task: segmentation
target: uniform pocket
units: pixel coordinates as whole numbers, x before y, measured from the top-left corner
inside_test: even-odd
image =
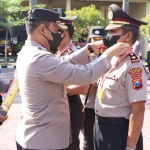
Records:
[[[119,84],[118,80],[110,79],[111,78],[107,78],[105,79],[104,88],[107,89],[114,91],[118,91],[119,89]]]

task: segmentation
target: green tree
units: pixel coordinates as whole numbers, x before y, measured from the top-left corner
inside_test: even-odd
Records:
[[[95,5],[89,5],[91,6],[83,7],[80,9],[75,9],[67,11],[65,13],[67,17],[78,16],[78,17],[73,23],[73,24],[75,28],[74,37],[73,35],[73,40],[76,41],[82,36],[83,32],[84,30],[84,32],[88,32],[90,27],[93,26],[106,26],[107,24],[104,18],[101,17],[101,13],[95,8]]]
[[[144,21],[148,23],[148,25],[144,26],[143,24],[140,28],[141,34],[146,38],[150,37],[150,3],[149,5],[149,12],[147,16],[143,18],[142,17],[142,21]]]
[[[13,26],[23,25],[25,23],[25,19],[27,14],[28,9],[29,11],[29,6],[22,6],[21,3],[25,0],[0,0],[0,26],[3,26],[6,30],[6,40],[7,42],[8,36],[8,29]],[[7,43],[6,41],[5,44],[5,61],[7,64]],[[38,6],[33,6],[36,7],[44,7],[44,5],[36,5]]]

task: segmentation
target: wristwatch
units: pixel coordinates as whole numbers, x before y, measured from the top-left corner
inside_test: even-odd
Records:
[[[90,52],[91,53],[95,52],[94,51],[90,44],[89,45],[88,43],[87,48]]]
[[[129,147],[126,147],[125,150],[137,150]]]

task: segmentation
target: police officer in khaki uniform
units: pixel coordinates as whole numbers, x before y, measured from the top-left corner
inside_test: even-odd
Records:
[[[93,82],[91,87],[90,88],[88,99],[85,110],[85,115],[83,127],[83,131],[84,139],[83,146],[83,150],[94,150],[93,137],[93,129],[95,118],[95,111],[94,107],[96,94],[97,90],[97,83],[95,82]],[[89,34],[87,39],[87,43],[89,43],[97,41],[103,40],[103,38],[106,34],[105,27],[101,26],[92,26],[91,28],[90,26]],[[102,54],[105,50],[105,48],[101,48],[103,49],[100,49],[100,53],[97,55],[94,53],[91,54],[89,58],[91,62],[93,61]],[[82,95],[82,99],[85,99],[85,95],[84,98]]]
[[[97,95],[95,103],[95,107],[96,119],[94,127],[94,142],[95,150],[143,150],[143,144],[141,131],[143,123],[144,116],[145,102],[147,99],[147,95],[146,93],[147,89],[147,85],[146,74],[145,69],[139,58],[133,53],[132,49],[122,55],[118,55],[118,57],[113,57],[111,62],[112,66],[105,75],[101,77],[98,87]],[[106,47],[110,47],[118,42],[122,42],[129,43],[132,48],[132,46],[136,40],[139,33],[139,28],[141,24],[146,25],[147,23],[143,22],[132,17],[125,13],[121,8],[114,4],[109,7],[108,19],[109,17],[110,22],[106,29],[108,32],[107,36],[103,40]]]
[[[66,87],[68,95],[69,104],[70,108],[70,112],[71,128],[71,142],[68,147],[67,150],[79,150],[80,145],[79,136],[82,125],[83,124],[84,114],[82,111],[83,105],[80,98],[78,94],[86,94],[89,86],[88,85],[82,86],[78,85],[70,85]],[[69,55],[77,50],[78,50],[74,45],[71,39],[73,39],[72,38],[74,31],[74,26],[72,25],[73,21],[77,19],[77,16],[74,16],[70,18],[64,17],[60,17],[60,21],[65,24],[68,28],[67,30],[63,31],[62,36],[63,37],[64,37],[60,44],[56,53],[56,56],[61,57],[59,56],[64,56]],[[60,32],[62,32],[61,30]]]
[[[60,21],[66,25],[67,26],[67,30],[63,31],[60,30],[60,34],[62,32],[63,39],[62,40],[60,44],[56,53],[56,55],[57,57],[69,55],[75,51],[78,50],[74,45],[72,41],[72,37],[74,33],[74,26],[72,25],[73,21],[75,21],[77,18],[77,16],[74,16],[69,18],[67,17],[60,17]]]
[[[83,48],[66,57],[59,58],[54,55],[63,37],[59,33],[58,29],[64,30],[68,28],[59,21],[59,13],[45,9],[36,8],[38,9],[32,9],[28,12],[28,16],[26,19],[26,28],[28,36],[27,40],[21,51],[18,56],[16,64],[19,88],[22,101],[22,115],[19,121],[16,133],[17,150],[56,150],[65,149],[69,146],[70,126],[70,120],[69,109],[66,90],[65,85],[75,84],[78,85],[83,85],[88,84],[98,78],[106,72],[110,67],[110,60],[113,55],[118,55],[123,53],[129,49],[129,44],[119,43],[109,49],[105,52],[97,59],[90,64],[88,57],[93,50],[97,53],[100,48],[104,46],[102,42],[91,43],[90,45]]]

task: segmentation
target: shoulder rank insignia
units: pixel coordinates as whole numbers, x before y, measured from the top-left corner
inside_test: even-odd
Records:
[[[141,60],[135,55],[137,54],[134,53],[130,53],[128,56],[130,60],[131,63],[138,62]]]
[[[133,68],[129,70],[128,71],[128,72],[132,79],[132,87],[136,90],[138,90],[142,88],[143,87],[142,78],[141,80],[142,74],[142,69],[140,68]]]
[[[74,52],[70,49],[69,48],[67,52],[68,54],[69,55]]]

